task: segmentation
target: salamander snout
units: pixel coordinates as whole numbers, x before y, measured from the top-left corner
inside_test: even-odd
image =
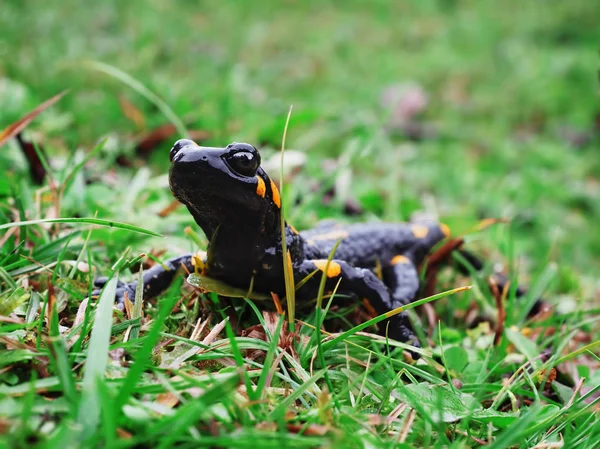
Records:
[[[170,151],[169,158],[172,163],[175,157],[181,149],[192,146],[192,147],[196,147],[198,145],[192,141],[188,139],[178,139],[174,144]]]

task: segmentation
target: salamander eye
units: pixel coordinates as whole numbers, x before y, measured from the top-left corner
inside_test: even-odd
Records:
[[[242,151],[234,153],[227,156],[226,160],[231,169],[243,176],[251,177],[255,175],[260,165],[260,157],[258,154],[246,151]]]

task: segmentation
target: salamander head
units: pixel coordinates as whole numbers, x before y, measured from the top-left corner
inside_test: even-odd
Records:
[[[237,227],[240,231],[254,227],[264,228],[273,226],[279,218],[280,199],[278,190],[260,165],[261,161],[260,155],[254,146],[244,143],[233,143],[224,148],[199,146],[191,140],[181,139],[176,142],[170,151],[170,161],[169,182],[173,195],[182,203],[187,206],[190,212],[209,238],[218,227]]]

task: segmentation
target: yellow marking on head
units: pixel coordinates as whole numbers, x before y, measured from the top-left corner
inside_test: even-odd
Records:
[[[318,260],[313,260],[313,262],[317,268],[326,273],[326,276],[329,278],[335,277],[340,275],[341,271],[341,267],[339,263],[332,261],[330,262],[327,268],[327,259],[316,259]],[[327,271],[325,272],[326,267]]]
[[[264,181],[260,176],[256,176],[257,182],[256,194],[264,198],[266,190],[266,186]]]
[[[428,234],[429,230],[427,226],[421,225],[413,225],[412,224],[411,229],[412,232],[415,237],[420,239],[425,238]]]
[[[317,234],[312,236],[311,240],[315,241],[316,240],[336,240],[345,238],[349,236],[348,232],[344,230],[334,230],[332,231],[326,232],[322,234]]]
[[[277,187],[271,179],[270,182],[272,193],[273,201],[278,208],[281,208],[281,200],[279,191]]]
[[[296,230],[296,228],[290,224],[288,224],[288,226],[292,231],[293,233],[297,235],[298,234],[300,233]]]
[[[451,231],[449,227],[445,224],[444,223],[440,223],[440,228],[446,238],[447,238],[451,235]]]
[[[410,263],[410,259],[407,257],[403,255],[396,255],[396,256],[392,258],[391,263],[392,265],[401,264],[405,264]]]

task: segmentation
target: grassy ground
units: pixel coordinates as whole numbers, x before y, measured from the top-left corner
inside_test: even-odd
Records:
[[[95,446],[368,447],[516,447],[593,447],[600,438],[596,400],[600,386],[597,355],[600,233],[594,231],[600,218],[596,8],[593,2],[381,2],[192,2],[148,1],[58,2],[14,0],[0,5],[0,130],[48,98],[67,88],[71,92],[27,127],[23,137],[44,147],[52,169],[43,186],[34,185],[15,141],[0,149],[0,223],[57,217],[96,217],[131,224],[134,230],[73,223],[4,228],[0,232],[0,351],[0,432],[5,445]],[[440,218],[490,261],[486,274],[497,265],[548,299],[554,312],[539,322],[528,322],[524,305],[509,299],[502,343],[494,346],[495,304],[481,274],[470,280],[443,273],[439,289],[474,283],[474,290],[433,303],[441,322],[422,337],[428,352],[418,363],[408,363],[398,349],[387,357],[385,342],[362,335],[321,342],[307,325],[293,348],[268,337],[284,324],[243,301],[244,316],[268,320],[250,336],[234,338],[231,326],[219,327],[222,311],[211,296],[199,298],[177,284],[159,300],[125,313],[111,311],[110,284],[100,302],[81,305],[93,276],[118,272],[121,278],[134,277],[136,256],[153,251],[160,259],[199,247],[183,231],[192,221],[182,207],[163,219],[157,214],[172,202],[165,176],[172,135],[145,158],[134,151],[145,136],[169,121],[160,102],[149,99],[146,90],[156,93],[206,145],[223,145],[235,140],[256,143],[265,160],[277,154],[289,105],[295,105],[286,145],[307,155],[303,166],[285,179],[286,216],[298,229],[312,226],[318,218],[333,217],[343,220],[402,220],[423,212]],[[482,218],[510,219],[481,232],[473,231]],[[360,203],[362,217],[344,215],[347,200]],[[428,332],[425,315],[413,314],[418,326]],[[336,197],[323,203],[324,191],[335,185]],[[144,229],[160,233],[164,238],[137,232]],[[314,313],[299,318],[314,325]],[[122,167],[123,154],[133,166]]]

